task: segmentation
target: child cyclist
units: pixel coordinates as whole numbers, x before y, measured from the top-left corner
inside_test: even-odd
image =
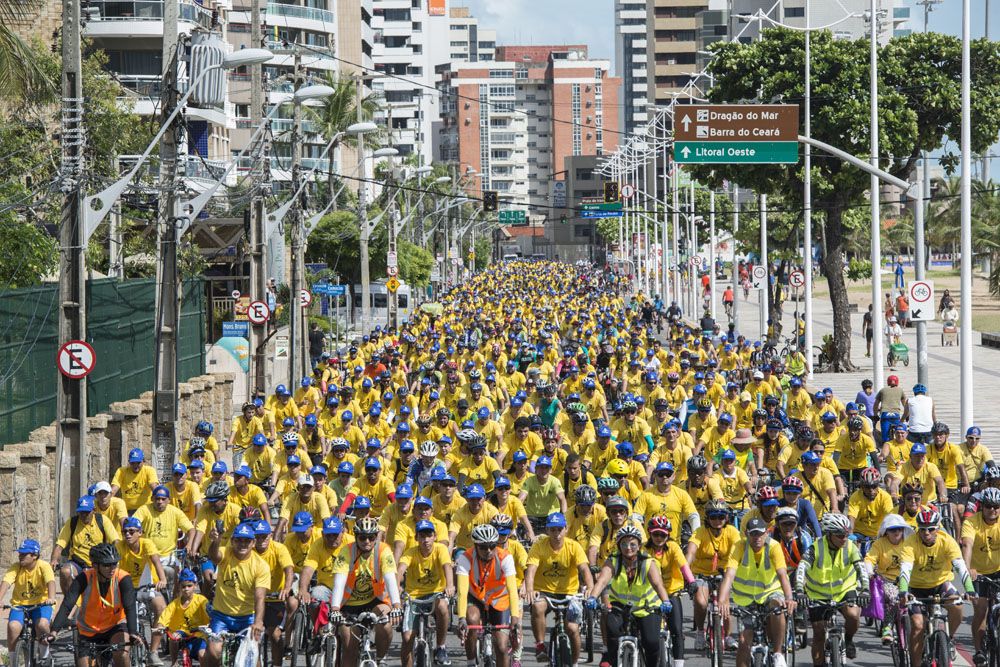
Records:
[[[197,577],[191,569],[185,568],[178,575],[179,589],[179,596],[170,602],[163,611],[153,632],[166,631],[170,639],[169,650],[172,664],[177,664],[177,659],[182,646],[186,646],[192,659],[201,661],[207,644],[197,628],[209,624],[208,607],[209,603],[206,597],[197,592]]]
[[[49,629],[55,597],[55,582],[53,569],[49,563],[40,559],[40,544],[35,540],[26,538],[17,549],[18,562],[10,566],[0,582],[0,600],[2,600],[9,589],[13,589],[10,601],[11,609],[8,622],[8,648],[10,655],[14,655],[15,647],[25,622],[27,614],[31,616],[36,626],[36,636],[43,637],[49,634]],[[47,657],[48,650],[46,646],[45,652]]]

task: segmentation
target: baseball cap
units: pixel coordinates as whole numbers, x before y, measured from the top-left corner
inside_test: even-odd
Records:
[[[547,456],[540,456],[536,461],[535,465],[537,470],[537,466],[543,466],[552,467],[552,461],[551,457]]]
[[[25,539],[17,549],[17,553],[22,554],[31,554],[40,555],[40,546],[39,542],[33,539]]]
[[[433,507],[433,502],[430,497],[422,496],[418,496],[414,502],[414,505],[424,505],[429,507]]]
[[[297,465],[301,465],[301,457],[296,454],[291,454],[286,458],[286,462],[287,466]]]
[[[188,467],[191,469],[204,469],[205,467],[204,461],[200,460],[201,459],[197,459],[192,461]]]
[[[468,499],[485,498],[485,491],[482,485],[478,484],[472,484],[465,488],[465,497]]]
[[[661,462],[656,465],[654,473],[658,474],[662,472],[670,473],[672,474],[675,470],[674,464],[666,460]]]
[[[430,521],[425,519],[426,520],[419,520],[415,525],[415,532],[417,533],[429,531],[436,532],[434,524]]]
[[[353,505],[353,509],[371,509],[371,501],[368,497],[364,496],[357,496],[354,501]]]
[[[802,454],[801,456],[801,460],[803,464],[816,464],[820,463],[821,459],[820,455],[814,452],[810,451]]]
[[[244,522],[239,524],[234,528],[231,539],[253,539],[255,536],[255,531],[252,522]]]
[[[518,450],[513,455],[512,459],[513,463],[523,462],[528,460],[527,454],[525,452]]]
[[[364,469],[381,469],[381,462],[375,457],[370,457],[365,460]]]
[[[354,465],[350,462],[346,461],[339,464],[337,470],[337,474],[345,474],[354,475]]]
[[[182,475],[187,473],[187,466],[182,463],[177,463],[172,466],[172,470],[173,474],[178,474]]]
[[[981,428],[977,426],[972,426],[967,429],[966,433],[966,437],[981,437],[982,433]]]
[[[297,482],[297,486],[314,486],[314,481],[311,475],[307,473],[303,473],[298,476]]]
[[[555,512],[550,514],[549,514],[546,520],[546,528],[565,528],[567,525],[566,519],[563,513],[559,512]]]
[[[414,494],[413,489],[411,485],[406,483],[402,483],[396,488],[395,497],[398,498],[408,499],[413,498]]]
[[[157,498],[170,498],[170,491],[166,486],[162,485],[158,485],[153,489],[152,493],[152,497]]]
[[[126,518],[123,522],[123,529],[137,529],[141,530],[142,526],[141,521],[137,518],[135,516]]]
[[[759,518],[753,518],[747,524],[746,531],[748,535],[752,534],[765,533],[767,530],[767,523]]]
[[[910,451],[910,455],[921,455],[927,453],[926,446],[922,443],[914,443]]]
[[[266,521],[262,519],[253,522],[253,528],[255,536],[269,535],[272,533],[270,524]]]
[[[211,472],[214,473],[228,473],[228,467],[224,461],[217,461],[212,465]]]
[[[181,582],[197,582],[197,577],[193,570],[189,568],[185,568],[178,574],[178,580]]]
[[[251,468],[246,465],[241,465],[233,471],[233,476],[236,477],[240,476],[245,477],[249,479],[252,474]]]
[[[128,458],[129,463],[142,462],[144,461],[144,454],[142,450],[138,448],[134,448],[129,451]]]
[[[504,476],[500,476],[495,479],[494,488],[504,488],[511,489],[511,484],[510,479]]]
[[[413,441],[406,439],[408,440],[404,440],[400,443],[399,450],[401,452],[412,452],[416,449]]]
[[[94,509],[94,497],[90,495],[85,495],[80,497],[76,506],[76,512],[92,512]]]
[[[340,518],[335,516],[331,516],[323,520],[322,531],[323,535],[336,535],[343,532],[343,524]]]
[[[311,514],[306,511],[300,511],[294,515],[292,525],[292,532],[299,532],[297,533],[306,532],[313,524],[313,519]]]
[[[107,481],[99,481],[94,485],[93,490],[93,496],[100,492],[106,492],[111,493],[112,489],[110,485]]]

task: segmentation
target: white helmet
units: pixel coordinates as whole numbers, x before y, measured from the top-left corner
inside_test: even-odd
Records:
[[[616,542],[620,542],[626,538],[634,538],[642,542],[642,533],[637,526],[627,524],[618,530],[616,537]]]
[[[488,523],[476,525],[471,532],[471,538],[474,544],[480,545],[481,544],[496,545],[499,541],[499,531],[492,525]]]
[[[980,499],[982,503],[987,503],[991,505],[1000,505],[1000,489],[993,487],[988,487],[982,491]]]
[[[468,445],[475,441],[478,437],[478,433],[473,429],[467,429],[469,428],[460,430],[457,434],[457,438],[459,442]]]
[[[821,520],[821,529],[824,534],[837,533],[842,534],[846,534],[850,533],[850,521],[846,515],[838,513],[825,513]]]
[[[440,451],[436,442],[432,441],[426,441],[420,445],[419,452],[420,456],[427,457],[436,457]]]

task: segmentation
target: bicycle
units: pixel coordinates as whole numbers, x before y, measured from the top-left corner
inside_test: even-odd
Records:
[[[722,579],[720,575],[701,578],[709,585],[709,602],[706,617],[706,624],[703,630],[705,634],[705,646],[706,656],[710,659],[710,667],[722,667],[723,655],[725,650],[722,618],[719,603],[719,589]]]
[[[785,609],[781,607],[768,608],[758,604],[751,608],[732,607],[734,616],[750,619],[752,623],[753,642],[750,650],[751,656],[751,666],[756,667],[772,667],[774,657],[767,634],[767,625],[770,616],[785,613]],[[837,664],[830,667],[839,667]]]
[[[183,631],[179,631],[172,633],[167,632],[164,628],[155,628],[151,631],[155,634],[165,634],[169,639],[178,643],[178,651],[176,661],[177,667],[193,667],[193,661],[187,641],[195,637]]]
[[[572,595],[562,599],[553,598],[543,593],[542,597],[554,614],[554,623],[550,632],[549,653],[549,666],[554,667],[573,667],[572,646],[566,627],[566,614],[571,603],[582,601],[583,597],[579,595]]]
[[[627,605],[619,605],[625,615],[626,621],[623,635],[619,638],[618,651],[618,664],[622,667],[640,667],[640,655],[642,651],[639,643],[634,611],[650,611],[659,615],[659,608],[645,605],[638,607]],[[660,658],[656,667],[668,667],[673,663],[670,650],[672,646],[671,639],[668,631],[660,630]],[[641,664],[645,665],[650,664],[643,655]]]
[[[262,667],[272,667],[272,647],[271,630],[275,628],[265,626],[265,629],[261,643],[262,663]],[[282,606],[282,618],[277,627],[281,629],[284,636],[285,620],[284,615],[286,610],[284,608],[285,602],[275,593],[268,593],[265,597],[265,605],[279,602]],[[264,618],[267,619],[267,613]],[[275,667],[281,667],[280,664]]]
[[[413,607],[413,636],[412,655],[414,667],[433,667],[433,644],[426,638],[435,606],[438,600],[444,596],[442,592],[423,600],[417,600],[407,597],[406,604]]]
[[[358,642],[359,648],[357,667],[380,667],[376,652],[374,635],[376,626],[387,623],[390,619],[389,615],[377,616],[371,612],[365,612],[352,619],[345,618],[344,624],[348,625],[352,634]],[[336,664],[335,660],[330,661],[328,656],[324,667],[330,667]],[[363,634],[359,635],[354,631],[360,628]]]
[[[810,612],[816,609],[822,610],[822,619],[826,627],[826,653],[829,657],[830,667],[843,667],[846,660],[846,648],[844,638],[842,617],[839,610],[846,602],[835,602],[824,601],[822,602],[810,602]]]
[[[961,600],[960,596],[934,596],[930,598],[915,598],[911,598],[923,605],[925,610],[925,615],[929,622],[925,622],[925,638],[923,650],[923,662],[938,667],[950,667],[953,646],[948,627],[948,614],[945,606]]]
[[[226,632],[214,633],[210,626],[202,626],[198,629],[204,633],[209,640],[221,642],[222,646],[219,662],[220,667],[255,667],[260,650],[259,643],[252,640],[250,634],[252,626],[235,633]]]
[[[290,622],[292,630],[288,639],[288,645],[287,649],[290,667],[297,667],[300,655],[303,657],[306,667],[310,667],[314,664],[312,660],[312,655],[309,650],[314,639],[310,620],[311,615],[307,614],[305,606],[300,604],[292,616]],[[333,656],[336,652],[335,648],[336,636],[331,630],[326,633],[334,636],[334,647]],[[310,604],[310,609],[317,607],[318,603]],[[329,628],[328,624],[324,629]]]
[[[583,629],[584,647],[587,657],[587,663],[593,662],[594,656],[594,632],[596,621],[596,615],[595,611],[585,607],[583,613]]]
[[[4,605],[4,610],[16,609],[24,612],[25,620],[9,663],[11,667],[53,667],[55,661],[49,650],[47,658],[40,660],[36,659],[36,645],[39,638],[36,632],[35,623],[31,613],[45,606],[51,607],[50,602],[32,605]]]
[[[989,606],[986,618],[986,631],[984,635],[981,650],[987,657],[987,667],[1000,667],[1000,584],[980,576],[980,589],[985,584],[989,588],[988,601]]]
[[[904,603],[900,603],[898,607],[891,635],[890,644],[890,650],[894,667],[910,667],[910,657],[907,639],[909,635],[909,627],[908,606]]]
[[[123,650],[130,645],[123,643],[106,644],[84,641],[77,639],[74,643],[74,663],[79,657],[79,649],[86,647],[89,655],[88,667],[112,667],[113,663],[113,654]],[[137,667],[137,663],[132,662],[133,667]]]
[[[504,630],[517,631],[511,625],[507,624],[494,625],[488,624],[468,625],[466,630],[475,630],[479,633],[477,639],[476,667],[494,667],[496,663],[494,652],[492,636],[495,632]]]

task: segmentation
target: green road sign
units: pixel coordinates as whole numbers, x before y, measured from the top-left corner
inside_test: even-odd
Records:
[[[526,212],[523,210],[501,210],[498,215],[500,224],[519,226],[527,225]]]
[[[774,164],[797,163],[799,158],[797,141],[766,142],[746,141],[679,141],[674,143],[674,160],[679,164]]]
[[[583,203],[581,206],[581,210],[588,211],[622,211],[622,204],[620,200],[616,202],[604,203]]]

